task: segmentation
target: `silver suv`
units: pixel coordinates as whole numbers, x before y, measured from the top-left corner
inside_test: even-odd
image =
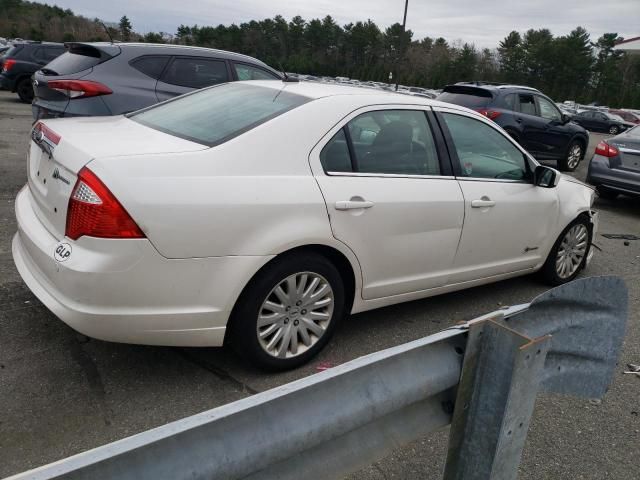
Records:
[[[175,45],[136,43],[67,43],[65,53],[35,73],[33,80],[35,98],[32,107],[34,119],[76,116],[104,116],[128,113],[194,90],[220,83],[241,80],[283,79],[281,74],[257,59],[236,53],[206,48]]]

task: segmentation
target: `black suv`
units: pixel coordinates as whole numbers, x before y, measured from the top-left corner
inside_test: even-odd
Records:
[[[71,42],[65,44],[67,52],[34,74],[33,88],[36,96],[31,110],[35,119],[58,117],[117,115],[134,111],[191,91],[216,84],[241,80],[282,80],[282,74],[255,58],[231,52],[207,48],[173,45],[137,43]]]
[[[571,122],[571,118],[559,110],[552,100],[536,89],[524,86],[478,82],[461,82],[444,88],[437,100],[464,106],[478,111],[498,124],[529,152],[536,158],[542,160],[556,160],[559,169],[565,171],[574,171],[584,157],[589,141],[589,134],[583,127]]]
[[[31,83],[31,76],[38,70],[65,52],[64,44],[59,43],[37,42],[16,42],[4,54],[0,59],[0,89],[9,90],[17,93],[21,100],[26,103],[31,103],[34,95]]]

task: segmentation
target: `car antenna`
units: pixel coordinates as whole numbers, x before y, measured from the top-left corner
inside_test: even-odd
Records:
[[[115,44],[114,43],[113,39],[108,29],[105,24],[104,24],[101,20],[100,25],[102,25],[106,32],[110,40],[111,44]]]
[[[279,63],[280,69],[283,75],[283,82],[288,82],[292,83],[299,82],[299,80],[298,78],[290,77],[286,72],[283,67],[281,63]]]

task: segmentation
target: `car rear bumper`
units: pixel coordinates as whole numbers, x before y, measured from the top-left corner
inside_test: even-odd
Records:
[[[67,238],[58,239],[47,230],[37,217],[31,205],[31,196],[27,187],[17,195],[15,204],[18,230],[13,240],[12,251],[15,264],[24,281],[41,302],[63,321],[78,332],[97,339],[116,342],[155,345],[192,346],[219,346],[223,344],[227,322],[235,301],[246,283],[257,270],[272,257],[257,256],[217,257],[193,259],[169,259],[162,257],[147,239],[122,239],[114,240],[83,237],[75,242]],[[54,251],[61,241],[68,244],[72,254],[63,263],[54,259]]]
[[[607,158],[600,155],[594,155],[589,165],[587,177],[587,181],[593,185],[606,187],[623,193],[640,194],[640,172],[611,168]]]

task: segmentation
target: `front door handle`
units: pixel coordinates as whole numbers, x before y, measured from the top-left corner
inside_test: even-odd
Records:
[[[370,208],[374,206],[374,202],[364,200],[364,199],[354,199],[346,201],[336,201],[335,206],[336,210],[346,210],[361,209],[365,209]]]
[[[491,200],[489,197],[484,196],[480,199],[472,200],[471,203],[471,207],[474,208],[486,208],[495,206],[496,202]]]

